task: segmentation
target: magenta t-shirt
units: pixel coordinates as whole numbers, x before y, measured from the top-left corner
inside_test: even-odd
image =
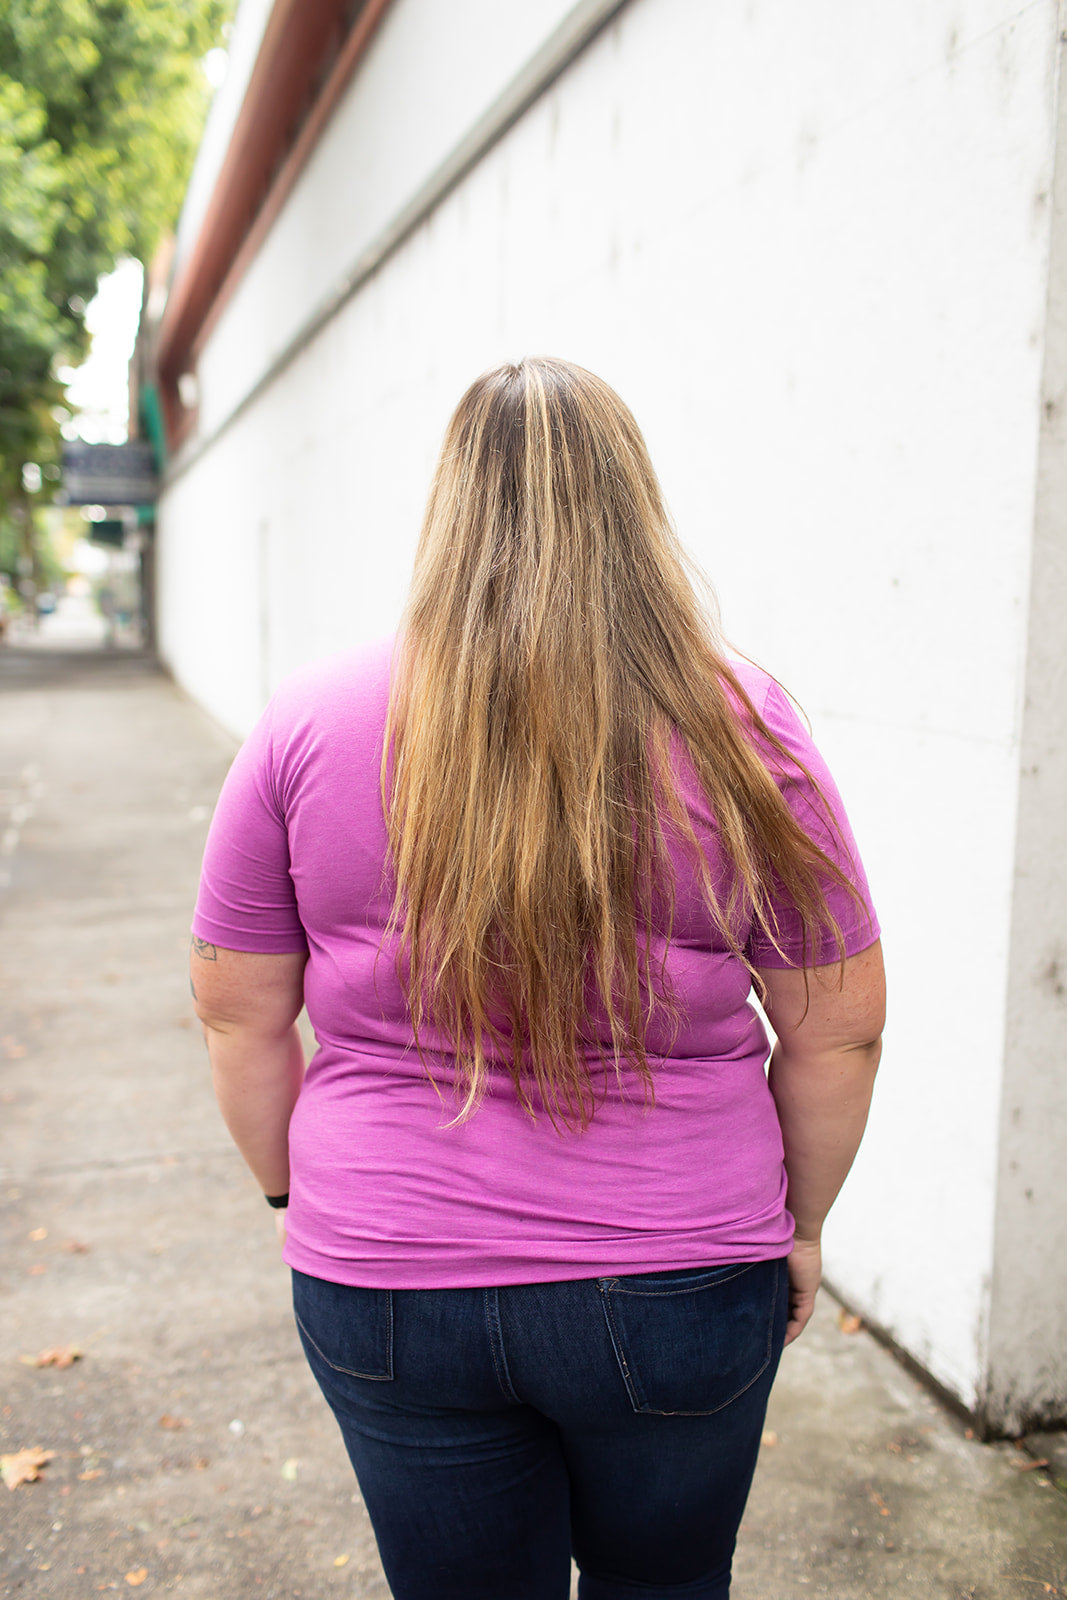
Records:
[[[470,1120],[455,1125],[449,1057],[429,1034],[436,1089],[418,1058],[385,929],[393,902],[379,774],[393,641],[389,639],[306,667],[283,684],[233,763],[211,825],[194,925],[195,935],[222,948],[261,953],[308,951],[304,997],[317,1042],[290,1126],[291,1193],[285,1260],[302,1272],[331,1281],[373,1287],[479,1286],[633,1273],[784,1256],[792,1243],[779,1125],[765,1076],[768,1037],[750,1001],[750,978],[710,919],[691,865],[678,850],[674,929],[665,963],[682,1013],[676,1032],[649,1033],[656,1102],[649,1110],[634,1079],[614,1084],[586,1132],[563,1132],[525,1113],[504,1070]],[[847,856],[832,839],[802,773],[789,768],[776,779],[799,821],[868,892],[834,782],[790,704],[773,680],[747,663],[733,666],[768,726],[816,777],[835,812]],[[851,955],[875,942],[878,925],[839,890],[829,896]],[[690,815],[713,864],[718,856],[714,826],[703,794],[682,780]],[[782,963],[755,935],[746,947],[755,966]],[[800,955],[795,915],[782,908],[785,949]],[[837,959],[831,943],[818,959]]]

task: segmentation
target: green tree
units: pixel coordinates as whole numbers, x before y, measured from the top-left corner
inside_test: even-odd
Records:
[[[55,374],[62,364],[76,364],[88,346],[83,316],[100,278],[124,254],[147,260],[177,216],[210,94],[199,62],[219,40],[234,0],[4,0],[0,10],[0,518],[9,522],[7,538],[0,536],[0,561],[10,569],[9,551],[31,547],[32,497],[22,484],[22,466],[29,460],[46,467],[58,458],[64,391]]]

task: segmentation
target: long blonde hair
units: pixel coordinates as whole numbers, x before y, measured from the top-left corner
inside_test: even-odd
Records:
[[[564,361],[537,358],[489,371],[468,388],[449,424],[425,515],[391,694],[382,779],[396,889],[392,921],[417,1047],[432,1026],[455,1057],[459,1117],[470,1114],[485,1091],[494,1059],[507,1065],[523,1106],[562,1125],[586,1127],[604,1091],[608,1072],[635,1068],[648,1099],[653,1091],[645,1034],[653,1014],[674,1004],[662,965],[650,955],[653,925],[670,941],[674,875],[664,827],[691,850],[711,913],[738,957],[752,920],[778,945],[770,889],[784,890],[800,912],[807,951],[829,929],[843,958],[842,934],[826,902],[825,885],[849,882],[797,824],[753,742],[784,755],[716,645],[712,623],[694,590],[639,429],[628,409],[602,380]],[[725,895],[698,844],[675,773],[679,737],[709,802],[731,871]]]

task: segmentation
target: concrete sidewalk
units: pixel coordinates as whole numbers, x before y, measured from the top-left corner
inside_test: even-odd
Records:
[[[185,968],[189,918],[207,819],[233,747],[142,655],[9,650],[0,655],[0,892],[5,900],[0,1032],[0,1193],[4,1247],[0,1275],[0,1452],[53,1451],[38,1480],[0,1491],[0,1595],[82,1600],[102,1592],[174,1593],[188,1600],[377,1598],[388,1595],[343,1449],[296,1346],[270,1215],[230,1144],[213,1105],[202,1046],[190,1016]],[[1067,1593],[1067,1465],[1047,1471],[1014,1444],[980,1445],[865,1333],[845,1334],[826,1295],[816,1324],[785,1357],[737,1562],[736,1600],[883,1600],[1017,1600]],[[23,1358],[73,1345],[83,1353],[71,1366],[30,1366]]]

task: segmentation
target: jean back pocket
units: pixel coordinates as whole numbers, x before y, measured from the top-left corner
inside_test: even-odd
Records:
[[[293,1294],[296,1322],[313,1369],[316,1357],[335,1373],[376,1381],[393,1379],[393,1311],[391,1290],[344,1285],[322,1280],[293,1271]]]
[[[664,1415],[710,1415],[725,1408],[755,1383],[779,1353],[785,1329],[784,1261],[772,1260],[711,1268],[598,1279],[611,1340],[634,1411]]]

